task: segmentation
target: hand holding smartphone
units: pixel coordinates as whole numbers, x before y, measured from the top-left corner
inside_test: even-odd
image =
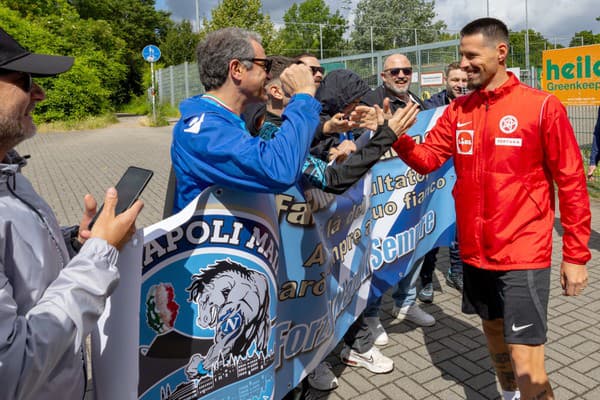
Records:
[[[153,175],[153,171],[133,166],[130,166],[115,186],[117,192],[118,200],[115,212],[115,216],[130,208],[139,197]],[[104,206],[103,204],[90,222],[88,230],[91,230],[98,217],[102,211]]]

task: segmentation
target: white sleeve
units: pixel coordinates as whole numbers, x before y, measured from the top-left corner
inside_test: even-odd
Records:
[[[0,399],[10,399],[29,398],[28,394],[35,393],[64,367],[72,367],[73,354],[78,352],[84,339],[94,326],[104,309],[106,299],[113,291],[119,281],[119,274],[115,264],[118,256],[118,251],[102,239],[90,239],[85,244],[78,255],[74,257],[47,288],[37,303],[24,316],[18,308],[13,286],[7,274],[9,270],[13,273],[28,270],[28,265],[18,265],[18,259],[9,261],[16,264],[8,268],[0,250],[0,388]]]

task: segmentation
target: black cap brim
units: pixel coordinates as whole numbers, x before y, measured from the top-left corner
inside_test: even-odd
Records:
[[[1,69],[29,73],[35,77],[50,77],[65,72],[71,68],[74,62],[74,57],[36,54],[29,54],[0,66]]]

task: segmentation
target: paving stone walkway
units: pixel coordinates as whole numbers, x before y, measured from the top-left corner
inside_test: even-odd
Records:
[[[340,400],[417,399],[498,399],[500,394],[477,318],[465,316],[460,311],[460,293],[446,285],[444,276],[449,264],[448,249],[441,249],[434,279],[435,302],[422,307],[438,320],[434,327],[420,328],[409,322],[398,323],[391,315],[391,296],[385,296],[382,321],[390,336],[390,343],[381,350],[395,360],[395,369],[391,374],[375,375],[364,369],[356,369],[342,365],[338,357],[340,346],[328,357],[340,382],[339,389],[328,393],[316,393],[320,399]],[[55,211],[62,225],[75,224],[82,212],[82,197],[89,192],[101,201],[104,188],[114,184],[130,164],[154,170],[155,174],[142,196],[146,205],[138,221],[138,226],[147,226],[161,219],[169,169],[170,127],[158,128],[139,127],[134,118],[123,118],[120,123],[101,130],[64,133],[40,134],[17,147],[21,154],[30,154],[31,158],[24,172]],[[552,287],[549,308],[549,341],[547,345],[547,365],[557,399],[600,400],[600,201],[592,200],[592,237],[590,243],[593,258],[589,264],[590,284],[582,296],[575,298],[561,296],[558,272],[561,252],[561,238],[557,230],[554,236]]]

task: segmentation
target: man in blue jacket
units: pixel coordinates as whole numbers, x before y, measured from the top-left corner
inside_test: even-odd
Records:
[[[371,106],[376,104],[383,108],[386,97],[389,102],[390,111],[394,114],[397,110],[406,108],[409,104],[415,104],[422,110],[426,108],[421,99],[410,91],[411,80],[413,72],[412,64],[406,55],[397,53],[388,56],[385,60],[381,74],[383,84],[362,97],[362,103]],[[395,286],[392,296],[394,300],[394,305],[392,309],[392,316],[401,321],[410,321],[419,326],[433,326],[436,322],[434,317],[421,308],[417,303],[416,278],[420,271],[422,263],[420,259],[411,270],[410,275],[405,277]],[[379,298],[367,307],[364,313],[365,321],[369,326],[375,338],[375,345],[382,346],[387,344],[389,339],[386,331],[380,321],[379,314],[383,298]]]
[[[600,160],[600,153],[599,149],[600,141],[600,107],[598,110],[598,115],[593,134],[593,138],[592,149],[590,155],[589,165],[587,173],[587,177],[590,181],[592,179],[598,163]]]
[[[280,78],[284,89],[292,98],[283,115],[283,122],[280,132],[273,140],[267,141],[250,135],[240,115],[249,104],[266,100],[265,85],[269,77],[271,63],[266,57],[258,35],[252,32],[237,28],[226,28],[211,33],[197,47],[197,58],[201,81],[206,90],[205,94],[184,100],[180,106],[181,118],[174,129],[171,155],[177,181],[174,205],[174,212],[181,210],[205,188],[214,184],[219,184],[241,190],[264,192],[281,192],[296,183],[300,176],[316,128],[319,123],[320,103],[314,99],[315,87],[311,71],[307,66],[294,64],[284,71]]]

